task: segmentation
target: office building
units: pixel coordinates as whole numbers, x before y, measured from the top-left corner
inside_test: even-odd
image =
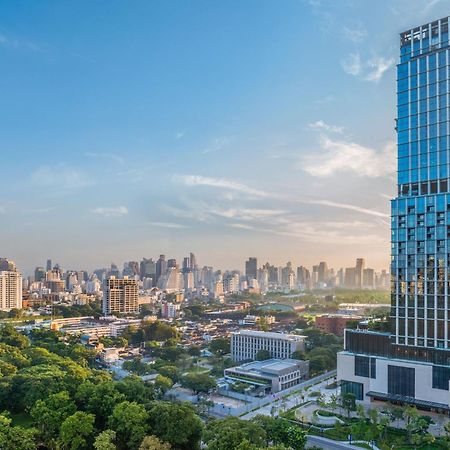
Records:
[[[156,263],[156,281],[158,281],[160,277],[166,273],[167,269],[167,262],[165,259],[165,255],[160,255],[160,256]]]
[[[448,68],[450,61],[448,26],[448,17],[401,33],[400,38],[400,61],[397,67],[398,194],[392,202],[391,333],[381,333],[346,330],[344,351],[338,355],[338,371],[342,392],[353,392],[359,400],[377,399],[410,404],[423,408],[450,411],[450,322],[449,309],[450,224],[449,163]]]
[[[248,280],[258,279],[257,278],[257,258],[255,257],[251,257],[246,261],[245,266],[245,274]]]
[[[365,261],[363,258],[359,258],[356,260],[355,275],[355,287],[358,289],[362,289],[363,285],[364,272],[365,268]]]
[[[125,277],[121,279],[112,276],[106,280],[105,285],[103,301],[103,312],[106,314],[111,314],[116,312],[121,313],[134,313],[138,311],[138,285],[136,280]]]
[[[303,336],[279,333],[265,332],[246,330],[231,333],[231,356],[234,361],[238,361],[255,360],[257,352],[263,349],[269,351],[272,358],[281,359],[285,359],[290,358],[295,351],[304,351],[305,347],[305,337]]]
[[[224,378],[233,382],[243,382],[254,386],[268,393],[276,393],[299,384],[304,380],[308,378],[309,372],[309,361],[286,359],[282,360],[278,359],[268,359],[270,360],[252,362],[224,370]]]

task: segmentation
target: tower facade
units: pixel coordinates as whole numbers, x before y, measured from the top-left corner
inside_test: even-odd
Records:
[[[397,117],[396,121],[398,160],[398,196],[392,200],[391,259],[391,333],[378,333],[346,330],[345,350],[338,355],[338,374],[343,392],[353,392],[359,400],[378,399],[412,404],[425,409],[437,409],[450,411],[450,314],[450,196],[449,175],[450,154],[449,127],[449,72],[450,56],[447,17],[400,33],[400,60],[397,66]],[[359,272],[354,279],[359,285]]]
[[[104,292],[103,305],[103,312],[106,314],[111,314],[115,312],[124,313],[133,313],[137,312],[139,308],[138,301],[138,285],[136,280],[125,277],[121,279],[111,276],[106,280],[106,284]]]

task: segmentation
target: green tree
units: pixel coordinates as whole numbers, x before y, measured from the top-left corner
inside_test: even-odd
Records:
[[[180,371],[176,366],[172,365],[164,365],[158,369],[158,372],[162,375],[169,378],[174,382],[177,383],[180,379],[181,375]]]
[[[345,393],[341,398],[341,403],[343,408],[347,413],[347,417],[350,417],[350,413],[356,409],[356,398],[355,394],[351,393]]]
[[[216,387],[216,382],[214,378],[205,373],[189,373],[181,378],[181,384],[182,386],[192,390],[196,393],[203,392],[207,392],[212,389]]]
[[[305,360],[306,358],[304,352],[297,350],[298,351],[294,351],[291,355],[292,360],[293,359],[300,360]]]
[[[144,438],[139,448],[139,450],[171,450],[171,447],[172,448],[170,444],[162,441],[158,438],[155,436],[151,435],[144,437]]]
[[[250,444],[259,447],[264,447],[266,443],[266,433],[262,427],[257,423],[242,420],[231,416],[224,419],[211,421],[206,427],[203,438],[204,441],[207,445],[208,450],[237,450],[240,444],[245,440]]]
[[[287,430],[287,434],[284,443],[288,446],[295,450],[300,450],[304,449],[307,441],[306,433],[299,428],[301,427],[295,426],[290,426]]]
[[[0,342],[4,343],[13,347],[16,347],[20,349],[24,349],[30,345],[30,342],[28,338],[18,331],[10,324],[2,324],[0,327]]]
[[[11,419],[3,415],[0,415],[0,448],[3,450],[36,450],[35,438],[36,430],[32,429],[27,429],[17,426],[11,426]]]
[[[99,428],[103,428],[112,412],[115,406],[125,400],[125,395],[119,392],[117,388],[117,384],[112,381],[108,381],[97,384],[88,381],[83,383],[79,386],[75,396],[77,402],[84,410],[93,414],[96,416],[96,423]]]
[[[132,375],[125,378],[119,382],[115,383],[115,386],[118,392],[125,396],[125,400],[127,400],[131,402],[135,401],[135,402],[144,404],[152,400],[154,396],[153,387],[149,386],[149,384],[144,382],[139,376]]]
[[[173,382],[170,378],[161,375],[157,375],[154,382],[154,388],[155,398],[160,399],[162,399],[164,395],[167,391],[171,389],[174,383]]]
[[[148,414],[143,405],[133,402],[124,401],[116,405],[108,422],[109,428],[115,431],[117,436],[118,449],[129,449],[133,450],[138,448],[148,430],[148,426],[147,422],[148,418]]]
[[[213,353],[217,356],[222,357],[226,354],[230,353],[230,340],[225,338],[218,338],[212,340],[209,346],[210,351]]]
[[[116,434],[113,430],[107,429],[99,434],[96,438],[93,445],[94,445],[95,450],[116,450],[117,448],[115,442],[116,438]]]
[[[66,418],[72,415],[76,412],[76,405],[71,399],[69,393],[65,391],[49,395],[46,399],[37,401],[31,411],[31,415],[45,443],[49,443],[53,439],[57,438],[60,430],[60,427]]]
[[[176,450],[195,450],[199,448],[203,426],[200,418],[196,415],[192,406],[187,403],[178,404],[174,403],[158,401],[151,404],[148,409],[149,415],[149,422],[152,432],[162,440],[171,444]]]
[[[87,450],[92,448],[92,443],[94,432],[94,425],[95,417],[93,414],[89,414],[82,411],[79,411],[65,419],[60,428],[59,440],[60,446],[62,450]]]
[[[257,351],[255,358],[258,361],[262,361],[267,360],[271,358],[271,354],[268,350],[264,349],[261,349]]]

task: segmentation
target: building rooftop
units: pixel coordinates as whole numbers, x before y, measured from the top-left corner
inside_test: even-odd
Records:
[[[305,340],[306,336],[297,335],[281,333],[269,332],[250,330],[243,330],[235,332],[231,334],[244,335],[258,337],[262,337],[275,339],[298,340]]]
[[[237,371],[243,373],[254,374],[265,373],[273,375],[278,375],[282,374],[287,371],[292,371],[300,364],[304,362],[300,360],[288,359],[284,360],[276,359],[270,359],[262,361],[256,361],[248,363],[232,368]]]

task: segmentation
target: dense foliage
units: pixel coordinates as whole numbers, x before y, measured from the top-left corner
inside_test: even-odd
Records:
[[[94,353],[72,339],[64,340],[60,333],[46,330],[32,332],[28,338],[9,325],[0,325],[0,410],[4,411],[0,416],[0,448],[4,450],[33,450],[37,449],[84,450],[92,449],[99,450],[199,450],[202,439],[210,450],[257,450],[261,448],[303,448],[304,434],[292,426],[280,437],[274,437],[268,424],[256,421],[244,421],[234,418],[213,421],[204,426],[191,404],[162,401],[164,394],[176,380],[198,392],[206,392],[215,386],[214,378],[204,373],[183,373],[173,340],[179,338],[171,327],[157,323],[144,325],[143,331],[128,329],[126,340],[166,341],[157,348],[168,360],[159,359],[152,367],[159,374],[153,382],[145,382],[135,374],[120,381],[114,381],[108,372],[94,369]],[[131,365],[138,372],[143,361],[131,361]],[[184,350],[180,359],[194,357]],[[222,353],[225,345],[217,345],[217,353]]]

